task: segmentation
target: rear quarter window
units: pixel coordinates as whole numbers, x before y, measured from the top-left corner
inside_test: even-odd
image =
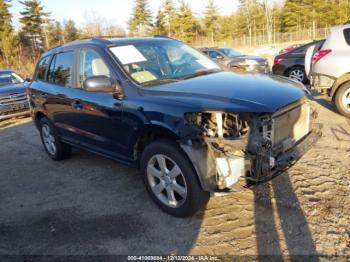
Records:
[[[300,47],[293,51],[291,52],[294,54],[306,54],[307,49],[311,46],[309,45],[305,45],[301,47]]]
[[[350,44],[350,28],[348,28],[344,30],[344,36],[346,41],[349,46]]]

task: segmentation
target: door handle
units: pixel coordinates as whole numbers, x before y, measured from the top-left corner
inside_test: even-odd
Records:
[[[82,102],[79,100],[74,100],[72,104],[72,107],[77,110],[81,110],[83,107]]]

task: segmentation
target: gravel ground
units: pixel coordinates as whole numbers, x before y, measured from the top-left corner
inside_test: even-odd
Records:
[[[163,213],[152,203],[145,190],[136,170],[106,159],[82,151],[74,150],[71,160],[57,163],[48,159],[42,147],[38,133],[29,119],[12,120],[0,123],[0,254],[100,255],[111,254],[159,254],[268,255],[272,254],[297,255],[319,254],[328,255],[350,255],[350,188],[349,184],[350,168],[350,120],[344,118],[334,112],[334,107],[315,95],[313,102],[319,111],[319,122],[324,123],[323,138],[291,170],[268,183],[255,188],[211,199],[207,206],[206,210],[189,219],[174,218]]]

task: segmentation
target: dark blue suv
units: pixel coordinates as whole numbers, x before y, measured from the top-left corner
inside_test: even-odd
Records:
[[[294,163],[316,142],[320,132],[312,120],[312,112],[301,86],[282,78],[259,75],[241,75],[222,71],[219,66],[199,52],[179,41],[163,37],[146,38],[92,39],[79,41],[55,48],[42,55],[29,90],[30,102],[33,119],[40,132],[44,147],[51,159],[60,160],[70,157],[72,145],[139,168],[150,196],[164,211],[176,216],[190,216],[206,204],[211,192],[232,192],[236,187],[262,182],[272,178]]]
[[[29,105],[26,92],[26,88],[30,82],[24,80],[14,72],[10,70],[0,70],[0,121],[6,119],[19,116],[29,115],[30,111],[29,110]]]

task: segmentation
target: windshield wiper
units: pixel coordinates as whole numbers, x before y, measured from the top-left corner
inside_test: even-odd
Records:
[[[185,76],[181,78],[180,79],[184,80],[194,78],[200,76],[206,75],[214,73],[221,72],[221,70],[208,70],[204,71],[199,71],[190,75],[186,76]]]
[[[156,80],[151,81],[143,83],[142,82],[142,86],[155,86],[170,83],[178,82],[180,81],[189,79],[204,75],[206,75],[214,73],[221,72],[221,70],[215,70],[217,69],[213,70],[200,71],[193,74],[177,78],[168,78]]]
[[[174,79],[170,78],[168,79],[163,79],[150,81],[142,84],[144,86],[154,86],[170,83],[177,82],[181,81],[178,79]]]

